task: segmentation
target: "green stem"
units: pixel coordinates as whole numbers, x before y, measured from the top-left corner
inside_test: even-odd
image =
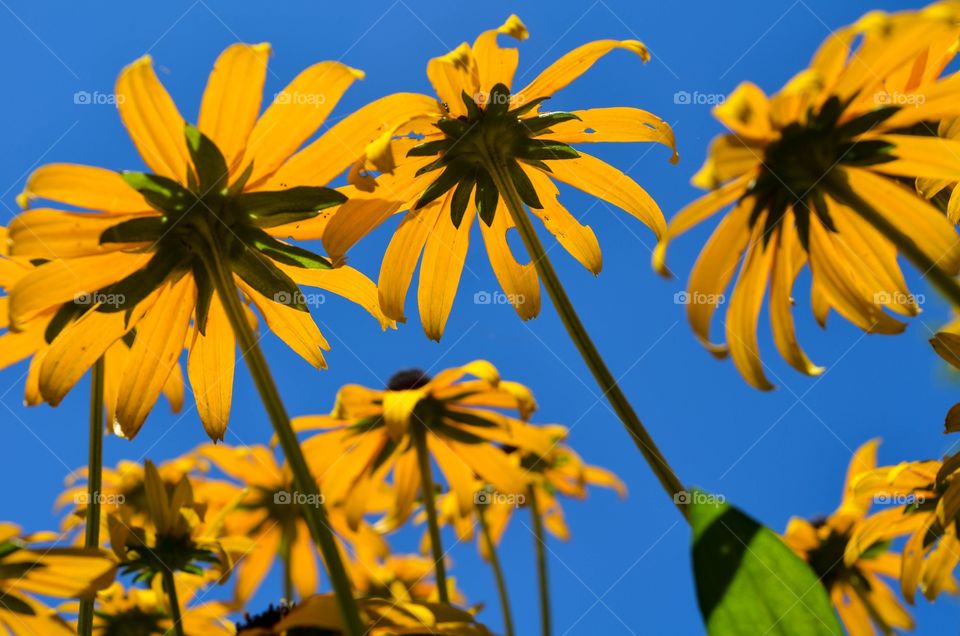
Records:
[[[664,490],[683,515],[689,521],[686,498],[678,495],[685,491],[683,486],[625,396],[584,327],[555,271],[531,222],[512,180],[500,162],[494,161],[488,156],[485,160],[485,165],[503,198],[534,265],[567,331],[598,384],[619,418],[628,430],[635,444],[660,482]]]
[[[919,270],[921,275],[929,280],[956,308],[960,309],[960,282],[955,278],[940,268],[938,264],[921,249],[912,238],[900,230],[851,188],[843,175],[835,170],[831,170],[823,179],[827,189],[833,197],[849,207],[883,235]]]
[[[534,531],[540,600],[541,624],[541,632],[543,636],[551,636],[551,615],[548,574],[547,570],[546,541],[543,523],[534,486],[532,485],[528,487],[528,506],[531,514]]]
[[[168,596],[171,612],[171,619],[173,623],[172,631],[178,636],[184,636],[184,629],[182,619],[181,610],[175,585],[175,579],[173,571],[165,567],[162,574],[164,588]]]
[[[248,321],[230,270],[224,266],[225,261],[216,242],[210,240],[211,252],[206,259],[217,294],[224,308],[250,372],[272,424],[294,479],[294,484],[302,496],[304,503],[302,511],[313,540],[318,546],[325,563],[338,604],[346,633],[350,636],[360,636],[365,633],[353,593],[353,587],[343,563],[339,549],[329,523],[318,484],[312,476],[267,363]]]
[[[283,570],[283,583],[284,597],[288,605],[292,605],[294,601],[293,595],[292,570],[292,545],[294,540],[293,533],[288,529],[284,529],[280,547],[280,553]]]
[[[446,572],[438,518],[436,509],[434,487],[426,436],[427,432],[422,426],[415,426],[412,431],[421,479],[421,489],[427,517],[439,599],[441,603],[449,603]]]
[[[494,575],[500,601],[503,616],[505,631],[505,636],[513,636],[514,630],[511,608],[504,575],[495,544],[486,519],[483,505],[477,505],[476,510],[481,529],[482,537],[489,556],[489,562]]]
[[[87,484],[87,498],[85,540],[84,544],[86,548],[99,548],[99,542],[101,515],[100,510],[100,493],[102,485],[102,459],[104,427],[104,357],[97,360],[92,369],[91,378],[90,412],[89,425],[89,450]],[[93,614],[95,599],[86,599],[81,602],[78,620],[78,635],[89,636],[92,632]]]

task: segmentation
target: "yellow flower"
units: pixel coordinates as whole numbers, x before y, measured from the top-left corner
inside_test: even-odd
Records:
[[[218,511],[216,515],[208,515],[207,506],[195,500],[191,481],[184,475],[170,492],[155,466],[149,460],[145,465],[144,493],[146,510],[146,524],[135,525],[123,507],[106,517],[111,548],[121,563],[121,571],[126,574],[134,574],[137,581],[153,581],[164,574],[182,572],[208,580],[227,580],[236,561],[254,547],[252,540],[244,536],[227,536],[224,530],[224,518],[238,504],[237,499]]]
[[[814,56],[809,68],[790,80],[780,92],[768,98],[756,85],[743,82],[713,114],[731,131],[713,140],[707,161],[692,182],[713,191],[684,208],[671,221],[654,255],[654,267],[665,273],[668,242],[731,205],[698,257],[687,286],[687,315],[697,336],[717,357],[729,353],[742,376],[755,388],[771,390],[758,350],[757,323],[768,285],[773,340],[782,358],[799,371],[813,376],[822,372],[799,347],[792,317],[792,292],[797,275],[808,264],[812,275],[811,308],[821,326],[831,309],[867,332],[898,334],[905,326],[883,309],[910,317],[920,310],[905,283],[890,234],[907,235],[919,253],[949,275],[960,271],[960,243],[950,221],[901,181],[922,177],[939,178],[960,172],[960,144],[913,133],[912,127],[943,117],[957,108],[957,81],[936,81],[959,33],[953,10],[939,5],[924,11],[891,15],[873,13],[829,36]],[[726,301],[725,344],[711,342],[710,329],[714,312]],[[890,231],[861,215],[866,204]],[[724,293],[740,269],[728,301]]]
[[[236,599],[241,603],[250,600],[276,561],[288,556],[292,586],[302,599],[314,594],[319,586],[319,572],[316,552],[302,512],[301,494],[297,492],[288,467],[277,462],[274,452],[265,446],[234,447],[210,444],[197,449],[197,457],[208,460],[227,476],[243,485],[246,494],[224,520],[226,532],[231,535],[248,537],[254,543],[237,565],[236,584]],[[351,544],[362,541],[384,546],[383,541],[368,525],[362,525],[354,531],[348,527],[339,511],[330,509],[330,521],[340,538]],[[204,479],[199,483],[212,485],[218,480]]]
[[[59,598],[90,598],[113,581],[117,564],[103,551],[74,548],[53,548],[37,545],[39,537],[22,536],[18,527],[9,523],[0,523],[0,622],[0,633],[25,636],[39,634],[54,636],[68,636],[76,632],[52,610],[30,595],[35,594]]]
[[[35,406],[43,402],[39,386],[40,369],[49,346],[45,336],[55,313],[53,309],[42,312],[15,330],[10,328],[9,311],[9,296],[2,296],[0,300],[0,332],[0,369],[29,358],[30,362],[25,383],[25,404]],[[127,338],[121,339],[108,347],[105,353],[106,367],[104,394],[106,416],[110,422],[114,422],[122,371],[129,359],[131,346],[135,338],[133,333]],[[23,278],[36,269],[29,259],[12,257],[6,254],[7,247],[7,228],[0,228],[0,290],[8,292]],[[172,369],[161,390],[175,413],[181,410],[184,398],[184,382],[181,368],[178,363]],[[81,295],[75,300],[85,302],[86,298]]]
[[[321,237],[332,259],[340,260],[348,248],[396,212],[407,211],[384,256],[379,277],[380,304],[387,317],[404,321],[404,300],[422,253],[418,297],[421,320],[429,338],[440,340],[462,273],[474,217],[478,216],[489,261],[509,301],[524,321],[539,314],[540,288],[534,265],[517,259],[508,247],[507,234],[514,224],[485,162],[500,161],[533,213],[568,252],[595,275],[601,271],[602,257],[596,236],[558,201],[557,180],[600,198],[638,218],[659,237],[666,225],[660,208],[642,188],[616,168],[567,144],[596,142],[660,142],[675,150],[674,135],[668,124],[649,112],[628,107],[596,108],[563,113],[541,111],[542,102],[578,78],[600,58],[614,49],[628,50],[646,61],[650,55],[641,41],[595,41],[568,52],[520,90],[511,89],[519,51],[498,46],[497,36],[504,33],[518,40],[527,39],[527,28],[513,15],[500,28],[483,32],[472,45],[464,43],[448,54],[431,60],[426,70],[437,97],[407,93],[391,95],[366,106],[344,121],[359,136],[365,130],[370,141],[364,156],[351,173],[351,201],[340,207],[331,219],[306,222],[312,237]],[[364,170],[370,168],[385,172],[375,182]],[[362,193],[378,185],[372,195]]]
[[[854,558],[843,558],[855,541],[854,537],[861,531],[872,501],[870,494],[854,490],[858,479],[875,468],[878,440],[873,440],[860,447],[855,453],[849,465],[841,505],[827,518],[811,522],[795,517],[790,520],[783,538],[794,551],[808,562],[826,588],[850,636],[869,636],[873,634],[888,634],[895,630],[913,629],[913,620],[882,577],[897,578],[900,569],[901,555],[890,550],[889,542],[882,540],[874,541]]]
[[[112,636],[116,634],[136,634],[140,636],[162,636],[171,632],[172,625],[164,594],[159,589],[159,578],[157,583],[148,589],[133,588],[125,589],[122,584],[116,582],[108,588],[98,593],[93,625],[93,634],[99,636]],[[182,619],[185,633],[209,636],[233,636],[236,632],[235,626],[225,617],[230,610],[227,605],[217,602],[208,602],[184,610]],[[180,595],[188,604],[193,590],[187,590],[188,594]],[[178,589],[182,581],[178,578]]]
[[[957,477],[960,469],[960,454],[946,457],[943,461],[919,461],[878,468],[859,477],[855,483],[856,494],[894,505],[875,514],[860,526],[847,547],[846,562],[854,561],[873,544],[908,535],[903,551],[902,569],[897,569],[904,598],[913,603],[917,586],[928,599],[933,600],[943,591],[957,592],[957,584],[952,573],[960,560],[960,540],[957,533],[957,524],[960,519],[960,481]]]
[[[502,445],[510,445],[532,451],[547,452],[552,440],[540,430],[494,409],[511,409],[526,419],[536,406],[529,389],[516,383],[500,380],[498,371],[488,362],[480,360],[439,372],[432,380],[420,369],[396,373],[384,391],[350,384],[340,389],[332,415],[296,417],[293,423],[296,430],[327,429],[302,443],[305,455],[311,459],[329,502],[342,504],[349,524],[354,527],[371,508],[371,498],[392,472],[393,495],[385,527],[399,525],[410,516],[421,482],[416,436],[424,436],[427,450],[441,469],[463,515],[473,509],[476,495],[475,473],[503,493],[523,493],[530,477],[510,460]]]
[[[396,602],[389,599],[357,599],[368,636],[387,636],[395,634],[448,634],[460,636],[490,636],[491,632],[477,622],[471,613],[451,606],[437,603]],[[238,636],[283,636],[294,628],[314,628],[325,633],[343,634],[343,624],[333,595],[314,595],[293,606],[270,607],[267,612],[252,617],[238,627]]]
[[[221,300],[213,291],[212,262],[228,268],[243,295],[261,314],[268,327],[316,368],[325,367],[322,351],[329,347],[309,314],[308,301],[297,285],[318,287],[358,303],[387,324],[379,312],[374,284],[353,268],[328,269],[327,260],[283,241],[298,220],[319,216],[322,210],[345,199],[341,193],[322,187],[358,156],[332,132],[294,154],[318,129],[349,85],[363,74],[337,62],[321,62],[300,73],[259,117],[269,46],[238,44],[226,48],[217,61],[203,96],[197,127],[187,125],[145,56],[123,70],[115,86],[120,116],[151,173],[123,172],[70,164],[44,165],[30,176],[20,202],[41,198],[91,211],[67,212],[46,208],[28,210],[14,219],[9,229],[11,255],[47,261],[20,279],[9,294],[10,330],[19,331],[45,312],[53,317],[44,334],[51,343],[38,370],[39,393],[56,406],[82,375],[113,343],[136,333],[117,388],[115,423],[125,437],[135,436],[185,347],[189,349],[188,373],[203,425],[212,439],[222,439],[230,411],[236,344]],[[288,187],[285,171],[302,163],[306,152],[323,148],[323,161],[309,160],[317,184]]]

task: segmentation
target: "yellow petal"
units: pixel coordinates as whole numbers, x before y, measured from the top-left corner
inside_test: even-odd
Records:
[[[315,593],[318,586],[318,578],[316,555],[317,554],[308,531],[299,531],[292,546],[291,557],[292,577],[294,585],[300,597],[304,599]]]
[[[750,385],[761,390],[770,390],[774,388],[766,377],[757,339],[757,319],[762,305],[774,251],[771,245],[763,245],[763,217],[756,222],[739,275],[734,287],[726,317],[726,337],[731,357],[740,372]]]
[[[153,307],[138,324],[136,335],[119,388],[116,415],[118,425],[126,438],[131,439],[137,434],[159,396],[183,349],[189,323],[196,301],[196,288],[190,276],[185,276],[161,291]]]
[[[497,36],[501,34],[509,35],[519,41],[526,40],[529,34],[526,27],[517,15],[511,15],[499,28],[483,32],[475,41],[472,48],[478,69],[479,88],[484,91],[489,91],[496,83],[502,83],[509,88],[512,84],[513,77],[518,64],[519,52],[514,48],[501,48],[497,42]]]
[[[105,230],[122,222],[152,214],[124,215],[112,215],[64,212],[47,208],[39,208],[26,211],[14,218],[9,227],[9,237],[12,243],[12,254],[31,258],[52,259],[73,258],[122,250],[145,244],[117,243],[101,244],[100,238]]]
[[[249,182],[251,186],[273,174],[288,157],[298,150],[303,143],[313,135],[325,120],[343,94],[354,81],[363,77],[363,73],[338,62],[321,62],[304,70],[281,91],[256,123],[250,135],[243,161],[244,165],[254,163]]]
[[[464,43],[445,55],[431,59],[427,66],[427,75],[440,101],[448,106],[450,116],[457,117],[466,114],[466,108],[462,98],[463,91],[477,102],[481,101],[478,69],[471,50],[468,44]]]
[[[549,97],[575,80],[587,70],[600,58],[615,49],[625,49],[638,55],[644,63],[651,57],[644,44],[636,40],[599,40],[581,46],[567,53],[544,70],[528,85],[516,94],[517,103],[524,103],[540,97]]]
[[[393,484],[395,496],[393,508],[391,514],[399,524],[405,521],[411,513],[420,484],[420,476],[416,452],[411,449],[401,454],[396,461],[393,476]]]
[[[414,409],[424,397],[424,392],[420,390],[406,390],[402,391],[387,391],[382,394],[384,423],[390,435],[395,441],[399,441],[407,434],[411,421]]]
[[[344,298],[360,306],[377,319],[383,330],[396,325],[389,319],[380,310],[376,285],[365,275],[352,267],[344,266],[328,269],[310,269],[293,267],[278,263],[278,267],[299,285],[322,289]],[[322,295],[317,301],[323,302]]]
[[[793,305],[792,292],[796,278],[806,262],[806,256],[793,225],[792,212],[784,220],[781,226],[771,277],[770,294],[770,317],[774,341],[780,354],[793,368],[808,375],[820,375],[824,369],[811,362],[798,343],[796,336],[792,312]]]
[[[450,206],[451,192],[446,196],[436,223],[425,245],[421,267],[418,291],[418,302],[421,320],[426,335],[432,340],[439,341],[441,337],[457,291],[469,244],[469,235],[472,227],[475,211],[469,207],[461,222],[459,228],[455,227],[450,217]]]
[[[602,268],[602,256],[599,244],[593,230],[588,226],[583,225],[565,208],[558,202],[559,191],[548,176],[540,170],[532,168],[524,168],[539,196],[543,209],[530,208],[530,211],[541,219],[547,229],[567,251],[594,275],[598,275]]]
[[[713,109],[714,116],[730,130],[740,137],[750,140],[763,140],[770,139],[774,134],[771,126],[769,101],[763,91],[753,83],[743,82],[720,104]]]
[[[208,79],[201,103],[197,127],[216,144],[232,171],[237,168],[236,163],[243,153],[260,111],[268,62],[271,51],[270,45],[266,43],[254,45],[238,43],[227,47],[219,56]]]
[[[195,398],[199,417],[208,435],[215,441],[222,440],[229,420],[236,356],[236,341],[230,324],[218,295],[214,294],[211,302],[204,336],[195,328],[190,348],[188,362],[188,373]]]
[[[701,168],[691,179],[692,184],[703,189],[712,190],[719,188],[725,183],[746,174],[755,175],[760,167],[764,152],[761,144],[752,144],[734,135],[721,135],[714,138],[710,143],[707,159]]]
[[[281,533],[277,528],[270,531],[260,533],[255,537],[256,543],[254,549],[243,556],[237,567],[236,578],[236,595],[238,602],[244,602],[251,598],[267,576],[275,559],[277,558],[279,542]]]
[[[550,139],[570,144],[585,142],[654,142],[663,144],[672,150],[671,162],[675,163],[679,160],[673,131],[669,124],[651,113],[637,108],[618,107],[570,111],[580,119],[558,123],[550,127],[551,132],[538,136],[538,139]]]
[[[185,122],[173,101],[154,73],[151,56],[145,55],[126,67],[118,78],[115,91],[119,113],[130,136],[144,161],[152,172],[185,183],[189,160],[184,131]]]
[[[891,152],[896,159],[887,162],[879,163],[871,167],[874,171],[889,175],[913,178],[920,177],[938,179],[951,179],[955,181],[960,177],[960,140],[945,139],[938,137],[922,137],[911,135],[881,135],[875,139],[895,145]]]
[[[152,210],[141,195],[127,184],[118,172],[95,167],[73,164],[48,164],[39,168],[30,175],[21,196],[30,199],[38,198],[51,200],[82,208],[118,214],[142,212]]]
[[[447,481],[450,492],[456,499],[460,516],[468,516],[474,510],[477,488],[473,470],[458,455],[449,441],[433,435],[428,435],[428,448]]]
[[[379,274],[378,286],[381,309],[385,315],[400,322],[406,322],[404,307],[408,290],[426,241],[444,210],[449,209],[444,206],[445,198],[441,198],[418,210],[408,212],[395,232],[385,252]]]
[[[575,159],[551,162],[552,177],[620,208],[637,218],[651,229],[659,240],[666,228],[666,222],[658,205],[648,193],[629,177],[612,166],[592,156],[581,152],[579,158]]]
[[[514,308],[522,320],[528,320],[539,315],[541,301],[539,279],[533,262],[520,263],[514,255],[510,247],[507,236],[516,227],[502,197],[500,198],[493,222],[489,227],[484,223],[479,224],[490,264],[499,283],[503,289],[507,300]],[[481,292],[475,302],[490,302],[492,298],[489,293]]]
[[[294,351],[317,369],[325,369],[327,365],[322,352],[330,349],[329,345],[309,313],[267,298],[258,293],[241,280],[235,280],[242,291],[247,295],[263,316],[270,330],[282,340]]]

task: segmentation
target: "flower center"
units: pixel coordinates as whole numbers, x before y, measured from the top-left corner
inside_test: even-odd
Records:
[[[387,390],[392,391],[396,391],[413,390],[421,388],[430,382],[431,378],[422,369],[413,368],[399,371],[390,378],[387,384]]]

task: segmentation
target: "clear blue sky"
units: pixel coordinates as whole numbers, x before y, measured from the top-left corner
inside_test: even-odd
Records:
[[[641,38],[655,55],[644,68],[627,52],[615,52],[551,102],[555,109],[628,104],[654,111],[675,126],[681,155],[679,166],[670,166],[666,149],[637,145],[608,145],[594,150],[647,188],[670,217],[698,193],[687,181],[700,164],[709,139],[720,130],[705,104],[675,104],[674,93],[726,94],[747,78],[771,92],[804,66],[827,33],[869,10],[906,8],[902,3],[853,0],[772,0],[722,3],[601,0],[594,2],[420,2],[413,0],[350,2],[260,2],[42,3],[25,0],[0,0],[0,84],[5,92],[0,104],[0,212],[8,223],[25,176],[40,162],[69,161],[121,169],[142,167],[112,105],[74,104],[75,92],[110,93],[120,67],[148,51],[184,115],[194,119],[208,72],[219,51],[236,40],[274,44],[267,94],[272,94],[301,69],[319,60],[338,59],[367,72],[367,79],[349,90],[334,117],[392,91],[429,91],[424,64],[518,11],[532,35],[521,47],[520,79],[530,79],[551,60],[577,45],[599,38]],[[945,306],[913,275],[915,291],[927,295],[923,313],[901,337],[866,336],[834,315],[823,333],[810,317],[804,276],[796,293],[798,332],[813,359],[829,369],[819,380],[801,377],[777,358],[763,317],[761,343],[778,390],[764,394],[747,387],[729,362],[716,362],[697,344],[674,298],[709,230],[703,227],[673,244],[671,264],[682,281],[663,282],[648,267],[653,235],[625,214],[567,188],[562,195],[568,208],[596,229],[604,254],[604,272],[596,279],[559,249],[551,253],[576,305],[644,421],[685,480],[723,495],[778,531],[792,515],[814,516],[834,509],[851,450],[871,437],[882,436],[881,459],[886,462],[941,456],[951,441],[942,435],[943,417],[960,393],[925,341],[948,316]],[[631,489],[626,503],[604,490],[566,506],[573,537],[569,544],[551,543],[556,634],[701,633],[688,556],[689,533],[606,406],[546,298],[542,317],[524,325],[506,305],[474,305],[474,292],[498,290],[477,236],[443,342],[428,342],[416,321],[415,294],[409,299],[410,324],[384,334],[360,309],[332,299],[314,314],[333,346],[329,371],[317,374],[271,336],[265,346],[291,414],[327,412],[337,387],[350,381],[376,386],[400,367],[447,367],[485,356],[509,378],[531,385],[542,407],[536,419],[572,425],[571,443],[586,459],[617,471]],[[6,421],[0,475],[6,495],[1,516],[37,530],[56,524],[51,505],[69,471],[86,463],[86,385],[80,385],[59,409],[21,407],[24,365],[0,373],[0,396]],[[106,464],[123,458],[163,460],[206,441],[194,411],[174,418],[162,403],[134,442],[107,439]],[[520,634],[534,633],[537,625],[535,575],[529,521],[521,514],[502,547]],[[264,443],[270,427],[245,370],[239,373],[227,443]],[[494,586],[471,545],[453,551],[454,573],[470,600],[489,603],[482,616],[493,628],[501,627]],[[934,607],[921,600],[915,610],[921,634],[957,626],[957,601],[943,596]],[[354,249],[350,263],[375,278],[395,220]],[[280,596],[274,590],[260,595],[264,604]],[[409,534],[394,544],[413,550]]]

